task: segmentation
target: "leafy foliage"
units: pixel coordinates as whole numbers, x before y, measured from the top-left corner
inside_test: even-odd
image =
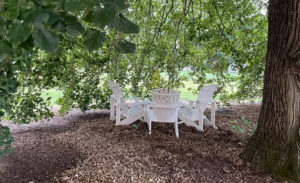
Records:
[[[35,45],[39,47],[52,53],[55,53],[58,47],[59,41],[59,39],[57,35],[52,31],[48,29],[44,28],[39,28],[35,30],[32,35],[34,40]]]
[[[229,0],[225,1],[217,0],[196,1],[192,0],[174,1],[153,1],[149,0],[131,1],[130,7],[126,0],[88,0],[84,1],[74,0],[14,0],[8,1],[0,0],[0,117],[4,115],[16,122],[25,123],[35,119],[49,118],[53,115],[48,106],[50,99],[44,100],[41,94],[44,89],[57,88],[64,92],[63,97],[57,101],[61,106],[60,113],[65,113],[72,108],[77,107],[84,111],[90,109],[107,107],[110,91],[105,81],[109,78],[118,82],[125,91],[126,95],[133,95],[141,97],[149,97],[150,90],[157,87],[170,87],[175,88],[183,86],[183,81],[190,79],[200,87],[209,83],[218,83],[220,87],[218,92],[222,101],[253,99],[261,95],[262,84],[266,46],[267,23],[265,15],[261,14],[260,0]],[[187,67],[190,71],[188,75],[179,74]],[[231,74],[227,73],[229,66],[238,74]],[[167,77],[160,77],[163,73]],[[231,88],[237,88],[234,92]]]
[[[118,52],[121,53],[134,53],[136,48],[135,46],[136,45],[127,41],[122,41],[124,42],[117,42],[115,47]]]
[[[218,83],[219,87],[218,92],[223,103],[227,103],[233,100],[239,101],[257,99],[261,96],[267,37],[267,17],[261,13],[262,2],[253,0],[232,1],[234,0],[222,1],[217,0],[211,1],[199,1],[186,0],[182,1],[135,1],[131,3],[132,12],[125,15],[130,19],[134,19],[140,26],[140,32],[137,36],[132,37],[112,32],[113,41],[116,43],[124,38],[133,42],[136,46],[136,52],[132,55],[122,55],[119,53],[113,53],[110,68],[109,75],[120,83],[127,83],[125,84],[133,87],[129,90],[136,96],[147,97],[150,90],[154,87],[183,87],[183,81],[190,79],[198,85],[198,89],[206,84],[213,83]],[[162,73],[166,73],[167,77],[167,82],[155,82],[157,86],[153,86],[154,74],[158,70]],[[187,75],[180,74],[184,68],[188,68],[191,72]],[[227,73],[230,67],[236,74]]]
[[[8,29],[7,31],[6,38],[11,44],[15,46],[19,46],[22,42],[26,41],[29,36],[30,36],[31,32],[31,27],[28,25],[18,21],[16,22],[11,24]]]
[[[139,27],[127,19],[121,14],[118,14],[120,15],[116,17],[113,22],[112,21],[111,27],[115,28],[117,30],[126,34],[137,33],[139,33]]]
[[[0,125],[0,138],[1,136],[0,141],[0,157],[1,157],[11,152],[13,152],[12,147],[11,149],[11,145],[14,140],[10,133],[9,128],[5,126]]]
[[[2,61],[6,59],[8,55],[9,56],[11,52],[11,46],[6,42],[0,42],[0,61]]]
[[[101,32],[96,30],[91,29],[89,30],[85,33],[84,38],[83,45],[84,43],[85,48],[91,51],[96,50],[102,46],[102,43],[105,39],[105,34]]]
[[[78,78],[69,80],[65,80],[70,73],[76,74],[82,72],[82,65],[69,60],[71,59],[78,60],[77,55],[78,53],[82,59],[90,54],[83,49],[82,44],[90,51],[98,51],[105,39],[105,34],[109,34],[110,31],[123,30],[117,26],[109,29],[106,26],[114,21],[120,13],[128,8],[128,2],[124,0],[88,0],[84,1],[72,0],[12,0],[8,1],[4,0],[0,0],[0,111],[0,117],[5,115],[16,122],[27,123],[35,119],[50,118],[53,114],[48,106],[50,99],[44,100],[41,95],[43,89],[56,86],[70,86],[66,90],[75,89],[69,92],[70,96],[66,95],[72,102],[72,106],[76,102],[82,110],[86,110],[90,104],[95,99],[89,99],[93,93],[92,97],[99,99],[98,92],[102,92],[104,88],[96,89],[100,86],[87,82],[80,81],[92,76],[83,76],[79,74]],[[136,33],[137,25],[131,22],[131,24],[127,25],[128,33]],[[90,89],[79,87],[79,84],[88,84],[92,87]],[[94,21],[86,21],[84,15],[89,14],[89,19]],[[74,47],[79,48],[77,53],[72,53]],[[69,45],[73,40],[77,46]],[[66,82],[74,82],[73,85],[67,85]],[[0,133],[0,139],[4,138],[4,134]],[[64,107],[68,105],[68,101],[62,106]],[[103,65],[98,63],[94,63],[94,65]],[[57,69],[61,66],[61,72]],[[100,8],[102,13],[97,12]],[[95,71],[98,67],[93,68]]]

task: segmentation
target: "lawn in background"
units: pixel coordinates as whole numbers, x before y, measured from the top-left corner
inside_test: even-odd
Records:
[[[192,79],[187,80],[189,81],[183,81],[183,85],[185,85],[177,89],[180,93],[180,98],[184,100],[194,100],[194,102],[197,98],[199,84],[195,83],[194,83]],[[47,97],[51,97],[51,106],[57,105],[56,102],[57,100],[63,96],[63,91],[56,88],[54,89],[46,90],[43,91],[42,96],[45,100]],[[183,71],[179,74],[185,75],[189,78],[188,74],[190,71]],[[161,77],[167,80],[168,78],[168,77],[166,73],[161,73]],[[209,79],[213,78],[215,76],[211,74],[207,74],[206,77]],[[234,88],[230,88],[229,86],[228,90],[234,90]],[[218,100],[218,96],[217,95],[216,100]],[[236,74],[232,73],[234,74],[232,75],[238,75]]]
[[[186,81],[182,83],[184,83],[185,87],[182,87],[178,89],[181,95],[180,96],[181,99],[188,100],[196,100],[197,98],[197,94],[194,94],[192,91],[197,89],[198,85],[195,84],[191,81]],[[59,98],[63,97],[63,91],[58,89],[51,89],[47,90],[43,90],[42,94],[42,98],[46,100],[49,96],[50,98],[51,96],[50,105],[53,106],[57,105],[56,102]],[[189,90],[189,88],[192,88],[192,90]]]
[[[51,97],[50,104],[50,106],[54,106],[57,105],[56,102],[59,98],[63,97],[63,91],[58,89],[59,88],[52,88],[54,89],[44,90],[42,92],[42,97],[45,101],[48,97]]]
[[[190,78],[189,80],[185,81],[183,81],[183,86],[178,88],[178,90],[180,93],[180,98],[184,100],[191,100],[195,101],[197,99],[198,91],[199,84],[195,83],[189,75],[190,72],[192,71],[186,70],[180,72],[180,76],[185,75],[185,77]],[[212,74],[206,74],[206,76],[204,76],[208,79],[212,79],[216,77]],[[161,77],[166,80],[168,80],[168,77],[167,73],[161,73]]]
[[[197,98],[197,93],[194,93],[195,89],[196,91],[198,87],[198,85],[194,83],[193,82],[192,80],[188,80],[190,81],[185,81],[183,82],[184,86],[185,87],[181,87],[178,89],[180,93],[180,98],[186,100],[194,100],[194,102]]]

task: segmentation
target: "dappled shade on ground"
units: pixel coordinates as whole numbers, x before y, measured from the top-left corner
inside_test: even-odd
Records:
[[[175,137],[174,125],[170,124],[153,123],[152,135],[148,135],[148,128],[146,123],[140,122],[127,126],[114,126],[114,122],[110,121],[107,113],[77,113],[64,117],[69,119],[69,123],[54,127],[47,127],[13,134],[17,141],[13,144],[17,153],[0,160],[0,164],[6,165],[0,169],[0,182],[26,182],[30,181],[39,182],[252,182],[277,182],[267,175],[256,173],[244,162],[238,156],[241,151],[245,141],[252,132],[259,112],[259,106],[253,105],[241,105],[230,108],[222,108],[216,112],[216,123],[220,130],[215,130],[210,127],[206,127],[204,132],[199,132],[192,127],[188,127],[183,124],[179,125],[180,138]]]

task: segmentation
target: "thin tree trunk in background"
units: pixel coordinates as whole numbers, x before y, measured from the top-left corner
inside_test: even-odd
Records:
[[[279,177],[286,178],[291,178],[300,181],[299,148],[299,131],[300,109],[300,55],[300,0],[269,0],[268,21],[269,25],[267,54],[264,81],[264,86],[262,106],[258,121],[258,126],[256,131],[249,141],[241,155],[246,160],[250,162],[255,169],[265,172],[270,172]]]

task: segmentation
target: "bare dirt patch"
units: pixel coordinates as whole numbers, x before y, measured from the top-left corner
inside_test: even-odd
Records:
[[[243,161],[239,157],[245,142],[255,127],[256,120],[259,113],[259,105],[242,105],[219,109],[216,114],[216,121],[219,129],[215,130],[210,127],[206,127],[204,133],[183,124],[179,126],[180,138],[176,138],[173,124],[165,124],[153,123],[152,134],[148,136],[148,128],[146,123],[138,122],[128,126],[116,126],[109,119],[108,113],[101,111],[84,114],[77,112],[72,113],[66,117],[55,120],[65,119],[65,125],[47,125],[43,128],[36,128],[32,130],[14,133],[15,141],[14,146],[16,153],[0,160],[0,164],[8,165],[4,172],[0,172],[0,182],[90,182],[220,182],[250,182],[278,182],[268,175],[255,172]]]

